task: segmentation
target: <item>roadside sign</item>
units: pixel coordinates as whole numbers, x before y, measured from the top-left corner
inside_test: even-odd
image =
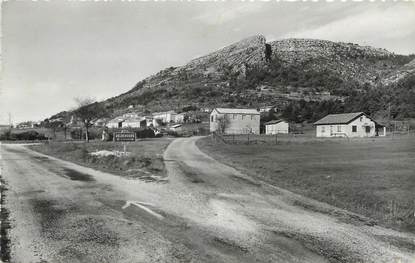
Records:
[[[135,141],[136,137],[134,132],[115,132],[114,135],[114,141],[119,141],[124,142]]]

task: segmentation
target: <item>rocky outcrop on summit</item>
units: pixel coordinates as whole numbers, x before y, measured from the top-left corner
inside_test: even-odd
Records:
[[[273,53],[274,59],[278,59],[285,64],[292,64],[305,65],[317,71],[325,71],[330,70],[340,75],[345,80],[354,80],[363,83],[375,84],[383,76],[396,68],[396,65],[389,63],[387,59],[396,55],[384,49],[376,48],[349,43],[334,42],[325,40],[305,39],[284,39],[286,40],[275,41],[270,43]],[[382,64],[377,62],[385,62]]]
[[[225,47],[219,50],[205,56],[197,58],[189,62],[184,68],[190,69],[198,67],[201,65],[205,65],[232,64],[243,64],[241,63],[255,64],[263,61],[265,48],[266,40],[264,36],[259,35],[257,36],[250,37],[233,44]]]
[[[283,39],[285,40],[280,40],[269,43],[271,45],[274,55],[287,62],[292,63],[296,62],[298,60],[309,60],[321,57],[334,60],[358,58],[370,57],[383,58],[388,57],[394,54],[384,49],[376,48],[365,46],[360,46],[356,44],[350,43],[334,42],[326,40],[306,39]]]
[[[244,78],[246,73],[247,67],[261,64],[265,62],[265,48],[266,41],[264,36],[259,35],[247,38],[218,50],[205,56],[200,57],[192,60],[187,64],[179,67],[171,67],[161,71],[156,74],[145,79],[137,86],[125,95],[142,91],[177,85],[177,82],[191,82],[197,80],[201,82],[210,81],[222,82],[227,74],[235,74],[240,78]]]
[[[184,66],[176,68],[175,72],[186,71],[190,71],[200,73],[204,75],[221,75],[221,71],[226,67],[230,67],[232,71],[243,75],[246,70],[247,65],[257,65],[265,62],[265,48],[266,40],[264,36],[259,35],[257,36],[250,37],[228,46],[205,56],[194,59]]]

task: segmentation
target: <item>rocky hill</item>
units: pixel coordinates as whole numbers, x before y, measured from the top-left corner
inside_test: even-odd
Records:
[[[285,39],[267,43],[264,36],[253,36],[191,61],[187,65],[167,68],[137,83],[130,91],[102,102],[113,114],[132,105],[139,105],[151,111],[168,110],[173,109],[178,110],[189,105],[200,107],[228,106],[233,107],[258,107],[272,105],[278,106],[283,111],[290,104],[303,100],[312,103],[337,99],[342,106],[333,111],[345,111],[359,108],[355,100],[376,90],[384,90],[393,89],[397,83],[405,83],[410,86],[412,82],[411,78],[415,73],[415,56],[398,55],[383,49],[357,45],[352,43],[340,43],[323,40],[307,39]],[[397,117],[415,116],[415,109],[411,106],[402,113],[398,111]],[[377,112],[385,107],[384,102],[379,103],[370,109]],[[410,95],[415,92],[408,87]]]

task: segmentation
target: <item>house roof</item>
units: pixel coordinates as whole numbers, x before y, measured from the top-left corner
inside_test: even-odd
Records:
[[[155,116],[153,115],[158,115],[173,114],[178,114],[173,110],[169,110],[171,111],[159,112],[155,112],[151,115]]]
[[[314,123],[314,125],[336,124],[347,124],[354,120],[362,115],[364,115],[372,120],[374,120],[368,116],[363,112],[356,112],[354,113],[332,114],[330,114],[326,116]]]
[[[119,117],[115,117],[117,118],[112,119],[109,121],[107,122],[109,123],[113,123],[124,122],[125,120],[126,119]]]
[[[255,109],[246,109],[228,108],[215,108],[216,111],[220,113],[227,114],[252,114],[259,115],[260,113]]]
[[[273,121],[269,121],[265,123],[264,124],[264,125],[268,125],[277,124],[281,122],[286,122],[283,120],[271,120]]]
[[[140,122],[146,119],[143,117],[131,117],[129,118],[125,118],[124,122]]]

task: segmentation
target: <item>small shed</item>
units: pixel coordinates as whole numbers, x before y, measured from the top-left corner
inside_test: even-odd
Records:
[[[281,133],[285,134],[289,133],[289,123],[283,120],[274,120],[267,122],[263,125],[265,125],[265,131],[266,135],[272,135]]]

